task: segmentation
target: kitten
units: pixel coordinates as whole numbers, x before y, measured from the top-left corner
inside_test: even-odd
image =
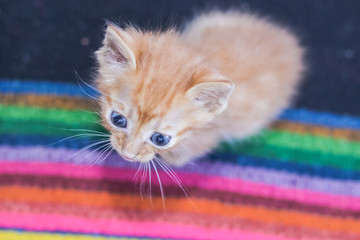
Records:
[[[144,162],[151,161],[158,153],[167,162],[173,165],[183,165],[195,157],[203,155],[208,152],[222,140],[235,138],[240,139],[253,135],[272,121],[288,105],[295,92],[304,68],[303,59],[303,50],[294,36],[285,29],[252,15],[235,12],[213,12],[196,17],[181,33],[171,29],[164,32],[144,32],[132,27],[122,29],[112,24],[108,25],[102,47],[96,53],[99,66],[96,82],[99,90],[102,94],[100,100],[103,124],[111,133],[111,145],[126,160]]]

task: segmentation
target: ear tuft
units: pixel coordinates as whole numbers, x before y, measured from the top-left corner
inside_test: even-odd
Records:
[[[103,42],[103,46],[96,52],[97,58],[100,64],[101,65],[120,68],[123,70],[131,70],[136,69],[136,62],[134,54],[130,47],[132,40],[131,36],[127,32],[120,28],[112,24],[108,24]]]
[[[218,114],[224,111],[227,106],[228,100],[231,95],[234,85],[230,80],[225,79],[221,79],[217,81],[211,81],[198,84],[193,87],[187,91],[186,95],[192,102],[196,107],[208,113],[214,114]]]

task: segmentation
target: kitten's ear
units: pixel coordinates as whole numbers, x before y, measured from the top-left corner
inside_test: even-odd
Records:
[[[103,46],[96,52],[97,58],[100,64],[105,63],[104,65],[116,66],[124,70],[132,70],[136,69],[136,62],[135,57],[133,52],[129,46],[129,44],[133,41],[131,36],[127,32],[120,28],[112,24],[108,24],[103,42]]]
[[[227,106],[228,100],[231,95],[234,85],[231,81],[225,78],[219,78],[219,80],[200,83],[196,85],[191,88],[186,92],[186,96],[191,100],[194,106],[208,113],[216,115],[224,111]]]

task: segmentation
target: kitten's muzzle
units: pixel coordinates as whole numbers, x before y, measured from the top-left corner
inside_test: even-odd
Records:
[[[128,161],[136,161],[135,158],[137,156],[132,156],[132,157],[124,155],[121,155],[122,158]]]

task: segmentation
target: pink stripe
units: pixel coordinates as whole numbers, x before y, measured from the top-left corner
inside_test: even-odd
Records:
[[[91,219],[72,216],[63,216],[55,214],[24,214],[0,212],[0,224],[2,227],[17,228],[23,228],[27,230],[44,231],[67,231],[85,233],[98,233],[112,235],[148,236],[153,237],[176,238],[203,239],[231,239],[274,240],[291,240],[282,236],[230,229],[220,228],[206,228],[197,226],[169,223],[161,221],[152,222],[146,221],[134,221],[103,219]]]
[[[178,175],[185,186],[194,186],[209,190],[216,190],[253,195],[258,196],[269,197],[277,199],[283,199],[296,201],[301,203],[353,210],[355,211],[360,210],[360,198],[314,192],[306,190],[284,188],[265,184],[246,181],[239,179],[227,178],[216,176],[203,175],[194,173],[177,172]],[[51,175],[77,178],[92,179],[103,179],[123,181],[133,181],[135,173],[135,169],[126,168],[92,167],[59,163],[22,162],[24,163],[12,162],[8,162],[0,161],[0,173],[16,174],[24,174],[52,176]],[[163,185],[176,185],[170,178],[166,177],[164,172],[160,172]],[[152,178],[153,184],[158,184],[156,178]]]

